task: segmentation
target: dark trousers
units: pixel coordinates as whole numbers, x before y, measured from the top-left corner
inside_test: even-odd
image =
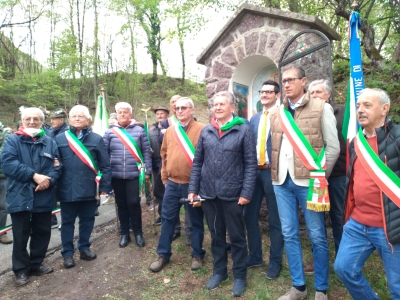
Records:
[[[45,258],[51,235],[51,212],[29,213],[31,212],[24,212],[10,213],[13,227],[12,234],[13,232],[13,242],[12,265],[13,272],[17,275],[23,273],[28,274],[30,270],[35,270],[39,268]],[[27,244],[30,236],[29,252],[27,250]]]
[[[172,254],[171,249],[171,245],[175,227],[179,218],[179,214],[182,204],[179,202],[180,198],[187,198],[188,194],[188,184],[179,184],[168,180],[163,200],[161,232],[157,249],[157,253],[160,254],[168,261]],[[191,244],[193,249],[192,256],[203,258],[205,254],[205,250],[202,247],[204,233],[203,212],[201,207],[194,207],[185,203],[185,205],[192,222],[192,231]]]
[[[345,185],[346,180],[346,176],[331,176],[328,180],[329,185],[328,186],[329,195],[330,199],[330,209],[329,213],[332,225],[332,229],[335,246],[335,254],[337,255],[343,231],[343,214],[345,199],[346,188]]]
[[[79,251],[83,251],[89,249],[91,245],[89,241],[94,225],[95,219],[95,211],[97,207],[97,201],[94,199],[89,201],[61,202],[61,207],[62,213],[61,217],[62,221],[61,232],[62,249],[61,253],[63,257],[68,256],[72,256],[74,253],[74,246],[73,242],[74,238],[75,222],[76,218],[79,217],[79,237],[77,246]]]
[[[245,232],[245,225],[243,215],[243,206],[239,205],[237,201],[224,201],[218,198],[211,200],[202,201],[202,206],[212,238],[211,247],[213,258],[213,268],[214,274],[223,275],[227,274],[227,270],[228,256],[226,248],[226,231],[227,229],[231,242],[231,252],[233,263],[233,273],[235,279],[239,279],[246,280],[247,269],[246,266],[246,260],[248,253]]]
[[[165,191],[165,187],[161,179],[161,170],[159,169],[155,169],[157,170],[153,170],[153,193],[156,200],[158,204],[158,213],[161,217],[162,206],[162,202],[164,195]]]
[[[6,225],[7,216],[6,207],[6,179],[0,179],[0,228],[5,227]]]
[[[129,225],[131,220],[132,229],[135,236],[143,233],[142,230],[142,213],[140,204],[139,189],[139,182],[138,178],[132,179],[118,179],[112,178],[112,186],[114,190],[116,202],[118,206],[118,214],[121,226],[121,234],[125,235],[129,234]]]

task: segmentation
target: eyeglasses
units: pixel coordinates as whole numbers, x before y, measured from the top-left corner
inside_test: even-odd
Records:
[[[259,90],[259,93],[260,95],[265,94],[269,95],[276,94],[276,92],[275,91],[263,90]]]
[[[287,78],[289,79],[282,80],[282,84],[283,86],[287,84],[288,84],[290,85],[294,83],[296,79],[303,79],[301,78]]]
[[[30,122],[37,123],[41,121],[41,119],[36,117],[31,117],[33,118],[24,118],[24,122]]]
[[[188,108],[190,108],[192,107],[182,106],[177,106],[179,107],[175,107],[176,112],[177,111],[181,111],[179,110],[184,111]]]

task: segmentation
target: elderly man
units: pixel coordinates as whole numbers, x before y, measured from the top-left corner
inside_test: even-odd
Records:
[[[383,262],[389,289],[392,299],[400,299],[400,229],[399,225],[400,213],[400,126],[394,124],[388,116],[390,105],[389,97],[384,90],[366,88],[359,93],[357,103],[357,116],[359,123],[362,127],[349,146],[350,162],[348,170],[346,183],[347,193],[345,209],[345,223],[341,242],[334,266],[335,271],[354,299],[380,299],[370,286],[362,272],[365,262],[376,249]]]
[[[171,244],[173,240],[175,226],[179,218],[179,214],[181,206],[180,199],[188,196],[189,179],[193,161],[193,157],[195,150],[203,125],[194,120],[193,116],[194,112],[194,103],[190,98],[184,97],[177,100],[176,105],[176,116],[179,121],[166,130],[160,153],[162,160],[161,178],[165,186],[165,191],[163,200],[161,233],[157,247],[158,259],[149,266],[150,270],[154,272],[159,272],[170,259],[171,255]],[[192,222],[192,228],[191,245],[193,249],[192,254],[192,259],[191,270],[196,270],[201,267],[205,252],[202,246],[204,234],[203,212],[201,207],[193,207],[185,203],[186,209]]]
[[[158,105],[153,110],[157,120],[153,125],[149,132],[150,140],[150,145],[152,152],[152,159],[153,181],[153,193],[155,198],[158,203],[158,213],[160,217],[155,221],[155,225],[161,225],[161,221],[162,201],[165,191],[165,187],[161,179],[161,172],[162,162],[160,154],[161,143],[160,145],[159,141],[159,137],[161,133],[162,125],[161,126],[162,121],[167,119],[169,115],[169,109],[162,105]]]
[[[15,286],[22,286],[29,282],[29,275],[39,276],[52,272],[53,269],[42,264],[46,254],[51,234],[51,214],[54,199],[53,190],[57,180],[61,174],[61,167],[57,159],[59,155],[56,144],[51,138],[46,136],[42,127],[44,116],[40,108],[28,108],[23,111],[21,116],[23,129],[16,132],[6,139],[2,155],[2,169],[7,178],[7,209],[11,216],[13,228],[13,239],[12,268],[16,277]],[[30,237],[29,254],[26,248]]]
[[[201,203],[212,238],[211,247],[214,261],[213,275],[206,285],[207,289],[212,290],[217,289],[221,282],[228,278],[227,270],[226,229],[228,232],[231,243],[231,251],[233,263],[234,284],[232,292],[233,296],[241,296],[245,291],[247,271],[246,267],[247,249],[243,211],[244,205],[248,204],[253,194],[256,177],[257,164],[256,145],[253,133],[250,127],[240,117],[233,117],[235,103],[233,94],[229,92],[219,92],[213,97],[214,118],[211,123],[203,129],[198,142],[191,172],[188,198],[192,201],[199,196],[207,200]]]
[[[270,237],[270,245],[269,266],[266,275],[268,279],[274,279],[278,277],[280,273],[284,244],[282,232],[275,195],[272,184],[271,177],[271,139],[269,113],[279,104],[280,92],[279,84],[271,80],[263,82],[260,92],[260,100],[263,106],[263,111],[253,116],[250,121],[250,125],[256,138],[258,166],[256,184],[252,200],[244,209],[244,218],[246,226],[249,252],[249,256],[246,263],[247,267],[253,267],[262,265],[262,247],[260,230],[258,220],[259,220],[261,204],[264,196],[266,197],[266,201],[268,212],[268,217]]]
[[[345,194],[346,166],[346,145],[342,133],[342,127],[345,107],[342,105],[338,105],[330,100],[332,88],[328,80],[320,79],[310,83],[308,88],[311,98],[318,98],[331,104],[334,111],[334,115],[336,119],[336,125],[338,137],[340,144],[340,154],[338,159],[334,166],[331,174],[328,180],[329,185],[328,186],[330,201],[330,209],[329,213],[332,225],[332,229],[335,246],[335,256],[337,254],[342,234],[344,199]],[[306,274],[313,274],[314,270],[314,260],[311,260],[308,264],[303,267]]]
[[[336,121],[330,105],[318,99],[312,98],[304,89],[306,82],[305,72],[302,68],[294,65],[289,65],[282,69],[282,84],[285,94],[284,103],[270,114],[272,138],[272,167],[271,176],[277,201],[278,209],[290,272],[293,287],[283,296],[278,300],[286,300],[303,299],[307,297],[307,290],[302,258],[302,251],[299,233],[298,209],[300,204],[304,214],[307,230],[311,239],[315,266],[314,284],[316,289],[315,300],[327,299],[329,268],[329,255],[327,239],[325,232],[324,211],[329,210],[329,200],[326,179],[331,173],[340,151],[336,127]]]
[[[132,108],[130,104],[126,102],[119,102],[114,106],[117,113],[117,122],[110,126],[103,137],[107,152],[109,153],[111,159],[112,177],[112,185],[115,195],[116,203],[118,207],[118,215],[121,226],[121,237],[119,247],[125,248],[131,240],[129,233],[129,223],[131,223],[137,246],[141,247],[145,247],[145,241],[143,237],[142,222],[142,213],[140,203],[140,191],[145,183],[145,179],[148,180],[152,171],[152,166],[149,143],[144,130],[132,117]]]
[[[70,129],[55,137],[60,154],[60,159],[63,166],[63,174],[57,184],[57,197],[61,204],[62,216],[61,238],[62,244],[62,249],[61,253],[64,259],[64,268],[70,268],[75,266],[75,262],[73,256],[75,250],[73,241],[74,237],[75,221],[78,216],[79,220],[79,236],[77,247],[80,253],[80,259],[89,261],[96,258],[96,254],[90,251],[90,244],[89,240],[94,225],[98,194],[104,195],[111,191],[111,176],[110,159],[101,136],[95,133],[91,132],[89,125],[91,118],[87,107],[80,105],[73,106],[69,113],[69,119]]]

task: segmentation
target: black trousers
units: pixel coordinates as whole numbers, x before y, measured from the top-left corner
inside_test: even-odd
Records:
[[[35,270],[39,268],[45,257],[48,247],[51,235],[51,211],[47,212],[34,213],[26,212],[19,212],[10,214],[13,228],[13,243],[12,264],[12,268],[15,275],[22,273],[28,274],[30,270]],[[27,250],[27,245],[30,236],[29,252]]]
[[[129,220],[132,224],[132,229],[135,235],[142,234],[142,215],[140,203],[139,188],[139,182],[138,178],[132,179],[118,179],[112,178],[112,186],[114,190],[116,203],[118,206],[118,214],[121,226],[121,234],[124,235],[129,234]]]
[[[245,231],[245,225],[243,215],[243,210],[244,206],[239,205],[237,201],[225,201],[215,197],[215,199],[202,202],[202,207],[211,235],[212,240],[211,245],[211,249],[213,257],[213,268],[214,274],[223,275],[227,274],[228,255],[226,249],[226,231],[227,229],[231,242],[231,252],[233,263],[233,274],[235,279],[239,279],[246,280],[247,271],[246,264],[247,255],[248,255]]]

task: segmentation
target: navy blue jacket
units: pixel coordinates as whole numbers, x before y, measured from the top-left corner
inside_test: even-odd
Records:
[[[63,173],[57,184],[57,201],[70,202],[94,200],[96,195],[96,185],[95,180],[96,174],[70,149],[65,133],[57,135],[55,139],[58,146],[60,157],[60,161],[63,165]],[[101,136],[93,132],[88,127],[82,130],[83,135],[80,140],[84,145],[88,149],[102,174],[99,191],[108,193],[112,190],[111,183],[111,174],[110,159],[105,147],[104,142]],[[71,126],[70,129],[73,134],[76,134],[76,129]]]
[[[103,138],[107,152],[108,152],[111,160],[112,177],[118,179],[133,179],[139,177],[139,173],[136,160],[129,151],[123,144],[110,128],[105,134]],[[141,126],[137,125],[136,121],[131,120],[131,122],[125,129],[135,141],[141,150],[146,166],[146,174],[152,174],[152,164],[149,143],[145,131]],[[111,128],[120,126],[117,122],[109,127]]]
[[[256,142],[256,146],[258,142],[258,129],[261,116],[263,113],[264,112],[260,112],[253,116],[252,117],[250,120],[250,126],[254,134],[254,135]],[[266,142],[268,158],[269,162],[271,163],[272,144],[271,137],[271,132],[268,132],[268,137]]]
[[[28,136],[17,134],[12,134],[6,139],[2,155],[2,168],[3,172],[7,177],[7,195],[6,197],[8,213],[13,213],[25,211],[34,212],[44,212],[51,211],[54,205],[53,191],[57,180],[61,174],[61,166],[54,167],[54,159],[59,156],[56,143],[50,138],[46,136],[39,137],[35,140]],[[33,179],[35,173],[46,175],[51,177],[49,188],[45,190],[36,192],[34,191],[36,184]]]
[[[238,201],[239,197],[244,197],[251,200],[256,180],[257,163],[255,138],[250,127],[248,124],[236,125],[229,129],[220,138],[218,131],[213,125],[209,124],[203,128],[197,145],[190,178],[188,193],[192,193],[199,194],[202,198],[209,199],[217,198],[228,201]]]
[[[51,129],[46,131],[46,135],[47,135],[53,139],[59,134],[63,133],[68,130],[69,130],[69,126],[65,123],[64,124],[57,128],[51,128]]]

